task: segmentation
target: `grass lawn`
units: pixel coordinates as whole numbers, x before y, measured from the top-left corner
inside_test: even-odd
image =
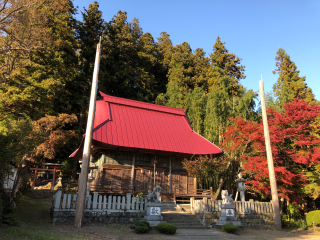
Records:
[[[16,201],[17,207],[13,214],[14,219],[18,222],[18,226],[14,226],[8,227],[1,226],[0,230],[1,232],[0,239],[37,239],[41,240],[70,239],[87,239],[86,236],[82,236],[76,233],[67,233],[58,231],[52,227],[51,222],[50,211],[51,203],[50,199],[40,199],[32,198],[24,195]]]

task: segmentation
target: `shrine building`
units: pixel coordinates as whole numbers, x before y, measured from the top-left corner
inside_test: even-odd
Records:
[[[91,163],[96,165],[96,169],[91,173],[92,179],[90,186],[90,191],[111,194],[142,193],[146,194],[156,186],[161,186],[163,195],[167,195],[191,192],[197,188],[196,179],[188,175],[181,162],[185,158],[190,158],[194,155],[206,155],[219,156],[224,152],[211,142],[192,130],[188,119],[183,109],[169,107],[132,100],[110,96],[100,92],[103,99],[96,101],[95,117],[92,142]],[[83,151],[84,137],[79,148],[70,156],[81,160]]]

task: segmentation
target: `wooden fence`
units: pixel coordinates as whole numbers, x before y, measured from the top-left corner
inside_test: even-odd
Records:
[[[250,201],[238,201],[234,202],[236,209],[236,213],[273,213],[273,209],[272,204],[271,202],[263,202],[253,201],[253,199],[248,200]],[[203,200],[195,200],[194,198],[190,198],[191,210],[199,213],[207,211],[208,212],[220,212],[221,208],[222,200],[213,200],[206,198],[201,199]]]
[[[88,196],[85,202],[85,211],[115,211],[120,212],[118,211],[137,212],[146,211],[146,198],[144,197],[138,198],[140,197],[132,197],[130,193],[125,196],[112,196],[100,195],[96,192],[92,195]],[[56,194],[54,194],[53,198],[52,207],[54,211],[75,211],[77,199],[77,194],[71,195],[73,194],[62,194],[62,190],[58,190]]]

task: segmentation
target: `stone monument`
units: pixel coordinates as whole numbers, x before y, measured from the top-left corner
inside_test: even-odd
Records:
[[[163,216],[161,216],[161,210],[162,204],[160,198],[160,194],[162,189],[160,186],[156,186],[153,191],[154,192],[150,192],[150,190],[148,190],[147,201],[147,205],[146,203],[147,208],[147,212],[145,217],[143,218],[151,224],[149,225],[156,225],[160,223],[164,223],[167,221],[163,221]]]
[[[220,205],[221,209],[221,215],[220,219],[216,222],[216,225],[232,224],[236,226],[241,226],[241,221],[238,221],[236,217],[235,216],[235,204],[233,203],[232,194],[228,195],[228,191],[226,190],[222,190],[221,194],[222,196],[222,205]]]
[[[241,192],[240,193],[240,197],[241,201],[245,201],[245,192],[246,190],[245,183],[247,180],[248,179],[243,179],[242,176],[241,171],[238,175],[238,179],[234,180],[237,182],[238,188],[237,186],[237,191]]]

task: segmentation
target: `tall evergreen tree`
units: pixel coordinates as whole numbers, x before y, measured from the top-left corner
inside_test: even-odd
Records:
[[[163,104],[168,106],[181,108],[186,107],[188,95],[190,93],[197,87],[199,87],[205,91],[207,91],[206,72],[205,70],[209,68],[209,63],[208,58],[205,57],[205,52],[201,49],[196,49],[194,53],[188,43],[185,42],[172,48],[172,52],[168,66],[169,67],[168,76],[168,81],[167,90],[166,94],[159,95],[156,101],[159,104]]]
[[[306,77],[300,77],[299,74],[300,72],[293,61],[291,61],[290,56],[286,53],[284,49],[280,48],[277,52],[276,61],[276,69],[272,74],[279,74],[279,77],[277,81],[273,86],[273,90],[278,98],[281,106],[282,106],[286,103],[290,103],[296,98],[301,99],[305,99],[309,103],[317,104],[319,102],[315,100],[315,98],[311,88],[307,87],[306,81]]]
[[[219,86],[219,81],[222,77],[226,76],[232,78],[232,93],[233,95],[237,93],[239,89],[239,84],[238,84],[240,80],[245,78],[244,71],[245,66],[241,65],[241,59],[232,53],[227,50],[223,42],[221,42],[219,35],[213,47],[213,51],[210,55],[211,68],[208,73],[209,80],[208,78],[209,89],[211,90],[215,89],[218,84]]]
[[[165,72],[166,72],[161,61],[164,58],[158,56],[162,54],[150,33],[144,34],[136,18],[131,22],[127,22],[127,13],[119,11],[107,25],[104,38],[104,44],[101,64],[105,68],[100,77],[101,81],[99,86],[101,90],[109,94],[116,96],[148,102],[154,102],[157,95],[163,91],[167,81]]]
[[[77,34],[79,57],[79,75],[76,82],[77,82],[76,86],[71,87],[70,90],[74,92],[75,100],[77,104],[76,108],[79,113],[79,124],[81,128],[84,122],[85,122],[86,112],[88,108],[93,73],[95,60],[96,50],[97,45],[99,41],[100,36],[102,37],[104,33],[105,29],[105,23],[102,17],[102,13],[99,9],[99,5],[95,0],[94,3],[90,4],[88,8],[81,12],[83,20],[77,24]],[[100,72],[103,72],[103,65],[101,63]]]

